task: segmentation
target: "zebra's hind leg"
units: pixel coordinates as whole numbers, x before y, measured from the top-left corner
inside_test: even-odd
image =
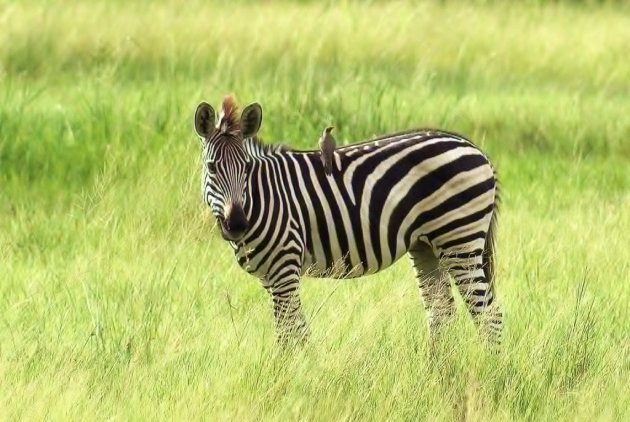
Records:
[[[485,262],[480,248],[470,252],[458,251],[446,251],[442,253],[442,262],[455,281],[456,286],[477,326],[486,338],[491,351],[498,352],[501,344],[502,314],[496,298],[492,282],[488,279],[488,275],[484,268],[489,263]]]
[[[299,276],[293,272],[280,272],[270,279],[271,284],[267,289],[271,296],[273,304],[274,317],[276,324],[276,330],[278,343],[282,346],[285,347],[295,343],[302,343],[307,341],[310,333],[306,319],[302,311],[299,293]]]
[[[420,290],[421,297],[426,311],[429,331],[433,341],[437,340],[444,325],[451,320],[455,310],[454,303],[454,299],[451,292],[449,278],[448,274],[440,264],[440,262],[429,245],[419,241],[413,245],[409,251],[410,257],[415,270]]]

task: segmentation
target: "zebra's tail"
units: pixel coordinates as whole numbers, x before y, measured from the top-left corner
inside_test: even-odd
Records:
[[[499,192],[499,187],[497,182],[495,193],[495,197],[493,210],[487,234],[484,250],[482,255],[484,275],[492,287],[494,285],[495,261],[495,242],[496,230],[498,215],[498,211],[500,199]]]

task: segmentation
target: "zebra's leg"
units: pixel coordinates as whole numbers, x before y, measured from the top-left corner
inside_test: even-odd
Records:
[[[302,311],[299,293],[299,277],[297,273],[293,272],[283,272],[281,271],[268,278],[269,287],[267,289],[271,295],[276,325],[277,338],[279,345],[286,346],[294,341],[301,342],[305,342],[309,336],[309,327]]]
[[[492,282],[488,278],[484,266],[489,264],[484,262],[483,255],[479,248],[471,252],[451,251],[442,253],[442,259],[444,264],[453,278],[458,289],[465,303],[477,326],[486,338],[492,351],[498,351],[501,343],[502,313],[496,298]]]
[[[410,257],[414,266],[422,300],[426,311],[429,330],[431,336],[433,340],[437,339],[443,326],[450,320],[451,320],[455,310],[453,297],[450,288],[450,283],[448,274],[440,265],[440,261],[434,254],[430,246],[419,241],[409,250]]]

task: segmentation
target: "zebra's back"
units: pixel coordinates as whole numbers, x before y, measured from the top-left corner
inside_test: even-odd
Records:
[[[297,202],[305,245],[303,272],[316,276],[348,278],[376,272],[389,266],[405,254],[415,242],[421,241],[430,245],[437,256],[450,251],[483,248],[490,220],[495,206],[496,182],[493,170],[486,156],[467,139],[451,133],[423,130],[394,135],[338,149],[335,155],[335,166],[332,177],[326,177],[317,152],[287,152],[288,162],[296,166],[292,185],[297,187],[295,195],[300,196]]]

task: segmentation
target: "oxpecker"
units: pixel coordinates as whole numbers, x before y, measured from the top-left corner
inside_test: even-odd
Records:
[[[331,175],[333,165],[334,153],[336,146],[336,141],[331,133],[334,128],[333,125],[329,127],[325,128],[320,138],[319,143],[321,154],[321,159],[324,169],[326,175]]]

